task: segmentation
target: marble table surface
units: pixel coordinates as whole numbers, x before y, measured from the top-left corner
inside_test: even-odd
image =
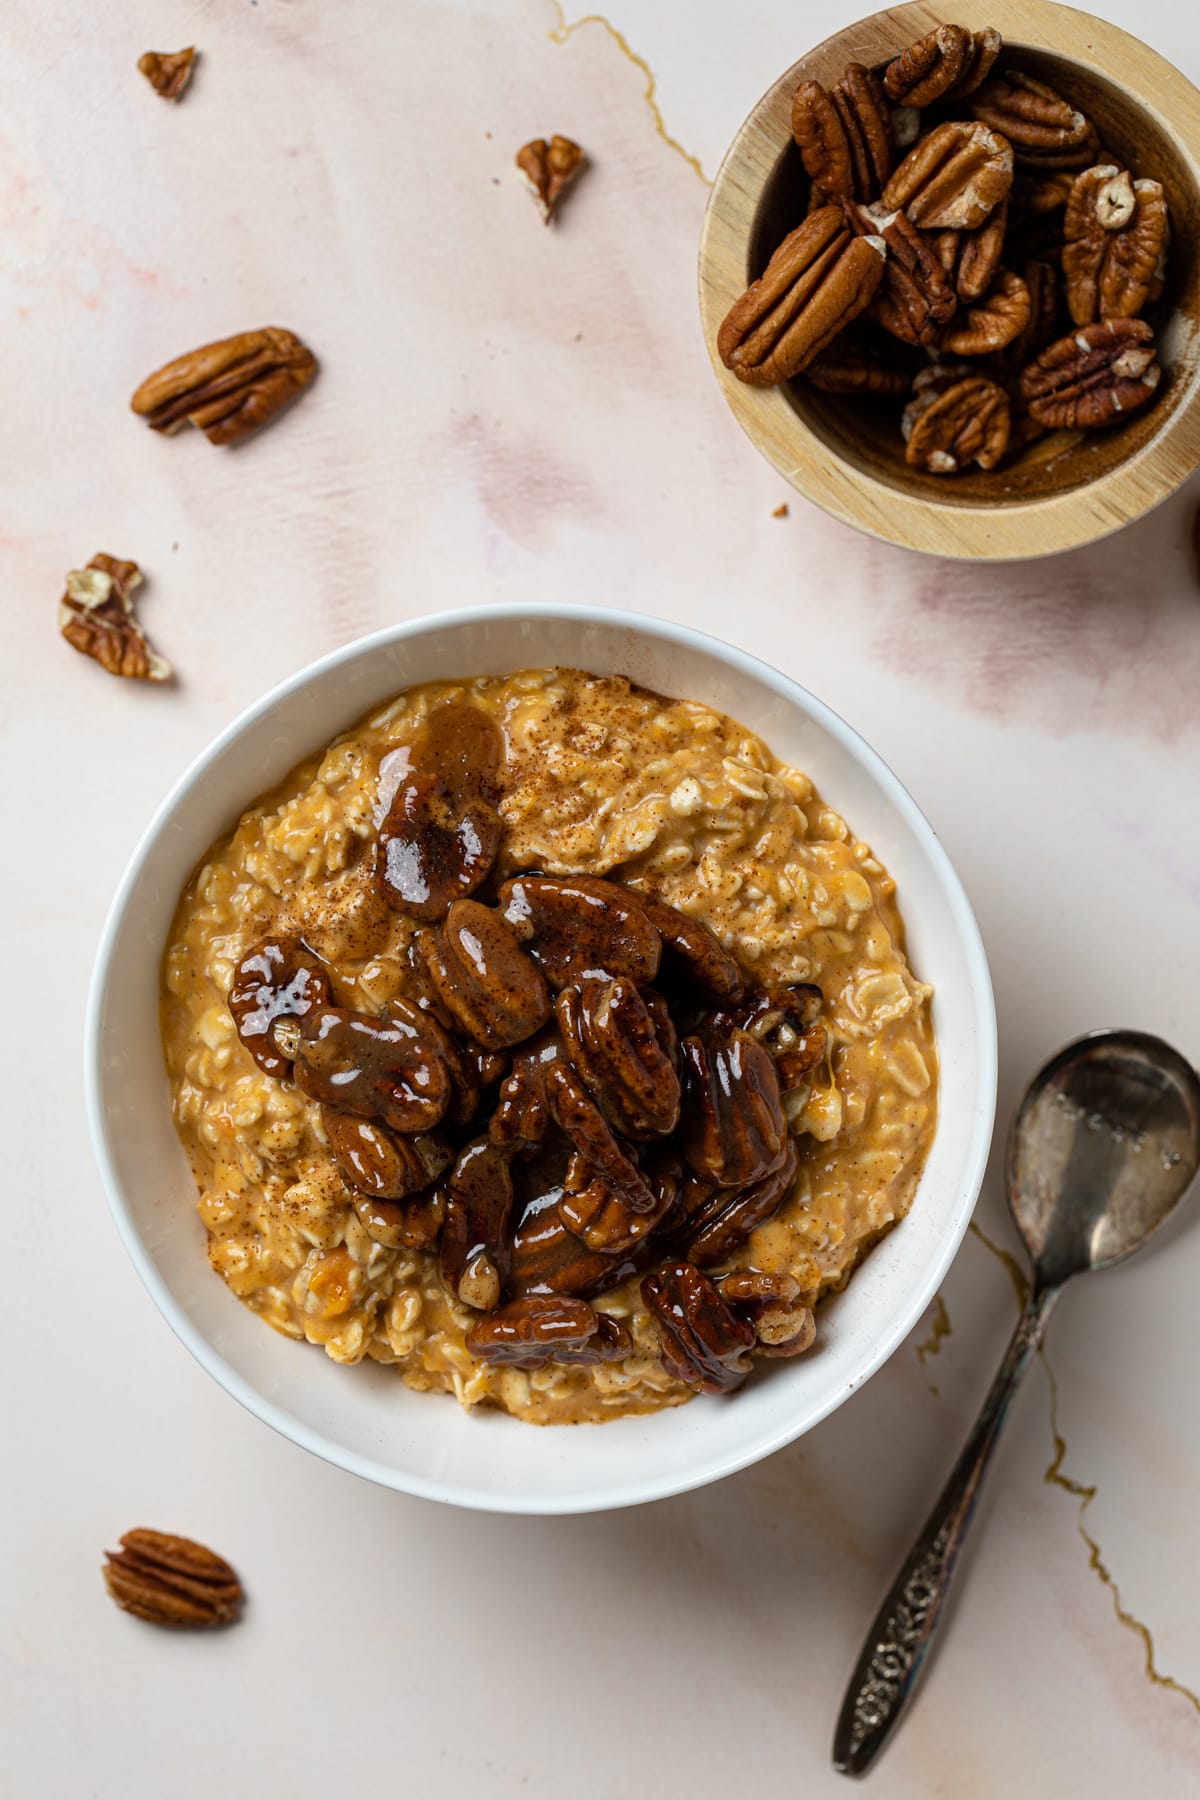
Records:
[[[360,1793],[613,1796],[844,1792],[828,1761],[834,1715],[865,1625],[972,1418],[1015,1317],[1015,1244],[994,1166],[942,1296],[890,1364],[835,1416],[786,1452],[714,1488],[636,1511],[559,1521],[477,1517],[379,1491],[304,1455],[241,1411],[178,1346],[137,1281],[105,1209],[82,1114],[79,1047],[86,982],[104,911],[133,843],[168,784],[210,737],[268,685],[333,646],[398,618],[495,599],[576,599],[685,619],[777,662],[869,736],[923,804],[966,881],[990,954],[999,1006],[1002,1122],[1034,1067],[1066,1038],[1105,1022],[1147,1027],[1199,1059],[1200,587],[1188,544],[1196,487],[1112,542],[1056,560],[984,569],[919,559],[860,538],[791,495],[743,441],[711,379],[696,319],[694,258],[707,181],[737,123],[782,66],[852,15],[836,0],[613,0],[604,19],[549,0],[48,0],[4,11],[0,122],[0,296],[6,336],[0,464],[6,784],[7,1192],[0,1791],[48,1798]],[[1135,1264],[1068,1292],[1012,1417],[943,1655],[873,1783],[888,1800],[1196,1794],[1200,1751],[1200,1431],[1193,1370],[1200,1235],[1184,1221]],[[321,377],[292,418],[233,453],[148,433],[126,411],[136,381],[183,348],[267,321],[295,328],[319,353]],[[101,1550],[135,1522],[211,1540],[244,1570],[254,1603],[238,1630],[168,1639],[113,1611],[97,1574]],[[55,620],[64,573],[102,548],[147,570],[143,618],[181,678],[162,692],[112,680],[60,643]],[[579,138],[594,160],[556,230],[544,231],[510,167],[518,143],[558,129]],[[1191,11],[1165,0],[1110,0],[1101,8],[1200,79],[1200,40]],[[158,101],[133,68],[139,52],[193,42],[203,58],[179,107]]]

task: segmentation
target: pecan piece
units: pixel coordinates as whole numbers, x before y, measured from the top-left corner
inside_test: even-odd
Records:
[[[970,304],[980,299],[990,286],[999,268],[1007,228],[1008,203],[1007,199],[1000,203],[981,227],[974,231],[949,230],[938,233],[933,240],[933,249],[960,302]]]
[[[970,33],[958,25],[944,23],[923,36],[889,64],[884,75],[884,86],[888,97],[894,102],[917,108],[928,106],[954,89],[973,58],[974,44]]]
[[[978,301],[968,307],[942,334],[941,349],[955,356],[977,356],[1001,350],[1019,336],[1029,323],[1032,312],[1032,300],[1024,281],[1015,272],[1001,269],[987,293]]]
[[[554,1293],[591,1298],[618,1284],[634,1271],[634,1263],[627,1255],[587,1249],[581,1238],[567,1226],[561,1215],[561,1189],[553,1188],[528,1204],[513,1237],[510,1270],[511,1287],[519,1294]]]
[[[555,134],[549,141],[540,138],[531,140],[516,152],[515,163],[523,182],[536,203],[544,224],[549,225],[566,190],[579,177],[586,165],[586,157],[581,147],[568,137]]]
[[[145,52],[138,60],[137,67],[161,98],[172,101],[178,101],[190,80],[197,51],[192,45],[176,53]]]
[[[571,984],[590,974],[629,979],[639,986],[654,979],[659,966],[662,944],[639,896],[613,882],[596,877],[524,875],[507,882],[500,890],[501,914],[556,989]]]
[[[400,1201],[428,1187],[453,1160],[453,1152],[443,1140],[432,1133],[396,1136],[372,1120],[335,1111],[324,1104],[321,1109],[321,1123],[332,1155],[346,1183],[353,1190],[380,1200]]]
[[[709,1001],[726,1004],[741,998],[744,986],[742,972],[737,962],[723,947],[713,931],[702,921],[693,919],[669,904],[648,897],[642,899],[642,910],[662,938],[663,978],[682,977],[690,989],[697,989]]]
[[[377,1017],[328,1005],[313,1006],[302,1018],[293,1067],[294,1079],[305,1094],[339,1112],[377,1119],[399,1133],[427,1132],[444,1117],[452,1097],[449,1071],[426,1028],[425,1014],[398,997]]]
[[[1087,325],[1053,343],[1021,374],[1020,393],[1033,419],[1051,429],[1099,429],[1116,423],[1149,401],[1161,379],[1152,328],[1139,319],[1113,319]]]
[[[1002,77],[992,77],[975,95],[971,107],[974,116],[1007,139],[1018,163],[1041,170],[1083,167],[1095,160],[1101,144],[1092,122],[1048,85],[1018,71],[1006,70]]]
[[[902,209],[912,223],[925,229],[977,229],[1008,194],[1012,181],[1013,151],[1003,137],[979,123],[947,120],[911,149],[885,188],[882,203],[888,210]]]
[[[772,1274],[752,1269],[732,1273],[716,1278],[715,1285],[721,1297],[735,1313],[747,1319],[753,1327],[759,1351],[769,1357],[789,1357],[803,1353],[815,1341],[815,1320],[812,1310],[799,1301],[799,1284],[787,1274]]]
[[[680,1085],[673,1059],[661,1042],[657,1023],[636,987],[628,981],[594,977],[561,991],[554,1007],[566,1052],[576,1071],[616,1131],[630,1137],[662,1136],[672,1132],[679,1118]]]
[[[779,245],[764,273],[735,304],[719,329],[717,347],[723,363],[742,381],[752,385],[771,385],[793,378],[870,304],[882,278],[886,250],[881,237],[852,235],[839,207],[830,206],[813,213]]]
[[[720,1296],[710,1279],[689,1263],[667,1264],[643,1280],[640,1291],[660,1330],[662,1362],[671,1375],[704,1393],[729,1392],[742,1384],[749,1369],[749,1354],[756,1340],[752,1327],[737,1317]]]
[[[1136,180],[1108,164],[1085,169],[1076,177],[1065,210],[1062,262],[1069,311],[1075,324],[1086,325],[1099,319],[1135,317],[1153,296],[1165,255],[1168,232],[1168,211],[1161,183],[1150,180]]]
[[[546,1095],[551,1116],[579,1153],[635,1211],[649,1213],[655,1209],[655,1196],[644,1174],[631,1154],[618,1140],[605,1117],[573,1069],[564,1063],[555,1063],[545,1077]]]
[[[442,926],[417,933],[416,946],[436,995],[462,1032],[487,1049],[503,1049],[530,1037],[549,1019],[552,1001],[543,975],[501,915],[468,898],[453,902]]]
[[[706,1034],[719,1037],[739,1028],[746,1031],[772,1055],[783,1095],[795,1091],[811,1070],[824,1060],[828,1047],[828,1033],[818,1022],[825,1001],[821,988],[813,984],[797,984],[787,987],[770,987],[757,990],[740,1006],[714,1014],[707,1023]]]
[[[827,393],[897,398],[905,394],[909,386],[909,377],[906,370],[885,360],[874,347],[852,341],[849,333],[840,335],[829,348],[810,363],[804,372],[805,379],[813,386]]]
[[[985,376],[971,375],[940,388],[931,382],[905,412],[902,429],[906,438],[905,460],[910,466],[938,474],[956,473],[973,462],[983,469],[994,468],[1007,449],[1011,424],[1010,403],[1004,389]]]
[[[956,295],[928,241],[899,209],[879,218],[881,209],[864,210],[847,205],[847,217],[853,229],[864,232],[878,231],[888,251],[883,279],[871,309],[871,317],[894,337],[913,345],[936,343],[940,331],[956,310]]]
[[[445,1202],[441,1189],[427,1189],[403,1202],[377,1197],[354,1188],[348,1188],[348,1198],[363,1230],[372,1241],[386,1248],[411,1250],[426,1248],[435,1242],[442,1228]]]
[[[441,1276],[448,1290],[463,1303],[487,1312],[498,1305],[510,1272],[511,1252],[509,1224],[514,1198],[511,1152],[481,1137],[462,1150],[447,1183],[441,1247]]]
[[[176,1628],[210,1628],[235,1622],[243,1605],[243,1590],[235,1571],[223,1558],[191,1539],[147,1529],[136,1529],[121,1535],[119,1552],[105,1551],[106,1563],[102,1570],[108,1592],[118,1606],[152,1624]]]
[[[555,1032],[546,1029],[514,1056],[513,1066],[501,1085],[496,1106],[489,1125],[489,1135],[495,1143],[505,1145],[536,1145],[544,1138],[550,1119],[545,1087],[545,1077],[550,1068],[562,1060],[562,1047]]]
[[[702,1268],[726,1261],[757,1227],[770,1219],[793,1191],[798,1169],[798,1154],[794,1139],[789,1135],[784,1158],[776,1169],[759,1181],[738,1192],[714,1217],[706,1218],[688,1244],[686,1253],[689,1261]]]
[[[701,1179],[720,1187],[743,1187],[762,1179],[776,1168],[787,1150],[788,1135],[776,1069],[768,1052],[744,1030],[736,1029],[725,1039],[710,1046],[697,1036],[685,1039],[681,1047],[685,1076],[682,1122],[682,1148],[688,1164]]]
[[[131,410],[147,419],[152,429],[170,433],[188,422],[203,430],[210,442],[219,445],[236,443],[268,423],[312,382],[317,366],[313,354],[292,332],[275,326],[238,334],[178,357],[144,381],[132,395]]]
[[[299,1041],[299,1022],[312,1011],[329,1003],[330,989],[328,978],[318,959],[302,940],[291,938],[266,938],[257,944],[239,961],[227,1000],[241,1042],[265,1074],[283,1080],[290,1071]]]
[[[660,1178],[655,1185],[655,1205],[650,1212],[635,1212],[624,1197],[614,1191],[603,1177],[593,1174],[583,1185],[574,1190],[569,1182],[558,1207],[561,1221],[589,1250],[610,1257],[627,1253],[656,1230],[676,1204],[679,1187],[678,1177]]]
[[[110,675],[161,682],[170,680],[173,672],[170,663],[152,648],[133,612],[132,595],[143,579],[137,563],[97,553],[82,570],[69,571],[59,610],[59,632],[73,648],[97,661]]]

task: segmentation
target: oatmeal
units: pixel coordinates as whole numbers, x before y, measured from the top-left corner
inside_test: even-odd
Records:
[[[798,770],[785,766],[747,729],[695,702],[665,699],[619,679],[554,668],[412,688],[302,763],[212,848],[182,894],[164,957],[162,1023],[175,1120],[197,1181],[211,1264],[239,1298],[283,1334],[321,1346],[336,1361],[390,1363],[411,1388],[452,1392],[465,1407],[487,1402],[535,1423],[595,1421],[737,1387],[755,1359],[804,1353],[814,1339],[813,1308],[908,1209],[935,1129],[937,1072],[928,989],[909,970],[891,877]]]

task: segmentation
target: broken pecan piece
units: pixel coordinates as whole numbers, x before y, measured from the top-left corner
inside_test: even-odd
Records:
[[[777,1073],[769,1053],[744,1030],[736,1029],[722,1041],[707,1045],[699,1036],[686,1038],[681,1047],[684,1070],[684,1103],[682,1113],[682,1148],[688,1164],[701,1179],[720,1187],[743,1187],[761,1180],[776,1168],[786,1151],[788,1136]]]
[[[1018,163],[1041,170],[1081,168],[1094,161],[1100,149],[1100,140],[1091,121],[1048,85],[1020,71],[1006,70],[1001,78],[993,76],[972,98],[972,115],[1008,140]]]
[[[653,979],[658,970],[662,945],[658,932],[650,922],[641,897],[615,883],[597,877],[522,875],[506,883],[500,890],[501,914],[556,989],[593,974],[628,979],[639,986]]]
[[[59,610],[60,633],[75,650],[94,659],[111,675],[161,682],[170,680],[173,672],[170,663],[152,648],[133,612],[132,595],[143,579],[137,563],[97,553],[82,570],[69,571]]]
[[[441,927],[424,929],[416,935],[416,947],[438,999],[466,1035],[489,1050],[503,1049],[529,1038],[545,1024],[551,1012],[551,998],[542,973],[500,914],[469,898],[453,902]]]
[[[1004,138],[980,123],[950,120],[940,125],[914,146],[890,179],[881,202],[888,210],[902,209],[913,224],[928,229],[977,229],[1007,194],[1012,182],[1013,151]]]
[[[1007,450],[1011,420],[1009,399],[1003,388],[985,376],[971,375],[940,387],[931,381],[906,410],[902,428],[906,439],[905,461],[911,466],[937,474],[957,473],[973,462],[983,469],[993,469]]]
[[[132,411],[146,418],[153,429],[170,433],[188,422],[203,430],[210,442],[219,445],[236,443],[268,423],[311,383],[317,367],[313,354],[292,332],[274,326],[239,334],[178,357],[141,383],[131,399]]]
[[[1155,392],[1161,377],[1152,328],[1139,319],[1113,319],[1084,326],[1051,345],[1025,370],[1020,381],[1021,396],[1033,418],[1050,429],[1099,429],[1116,423],[1145,404]]]
[[[1029,323],[1032,311],[1032,300],[1024,281],[1014,272],[1001,268],[987,293],[981,299],[967,307],[942,333],[941,350],[957,357],[982,355],[1001,350],[1019,336]]]
[[[106,1551],[103,1573],[108,1592],[118,1606],[152,1624],[175,1628],[208,1628],[230,1624],[238,1618],[243,1602],[243,1590],[235,1571],[223,1558],[191,1539],[147,1529],[136,1529],[121,1535],[119,1552]]]
[[[555,134],[549,141],[539,138],[524,144],[516,154],[515,164],[526,187],[534,199],[544,223],[549,225],[566,190],[579,177],[586,165],[586,157],[581,147],[570,138]]]
[[[928,32],[888,65],[883,78],[887,95],[893,102],[921,109],[941,98],[955,88],[974,56],[974,44],[970,33],[958,25],[943,24]]]
[[[947,230],[935,235],[932,248],[959,300],[965,304],[976,302],[987,291],[998,271],[1006,233],[1008,204],[1007,200],[1000,203],[981,227],[974,231]]]
[[[741,382],[762,386],[786,381],[802,371],[871,302],[882,277],[886,250],[881,237],[852,235],[839,207],[830,206],[813,213],[778,246],[764,273],[734,305],[720,329],[716,346],[723,362]]]
[[[853,229],[863,232],[877,231],[888,250],[882,282],[869,315],[890,334],[913,346],[935,344],[940,332],[957,308],[954,291],[930,243],[899,209],[880,217],[880,207],[868,210],[846,205],[847,217]]]
[[[627,981],[592,977],[561,991],[554,1007],[566,1052],[576,1071],[616,1130],[628,1137],[664,1136],[673,1130],[679,1117],[680,1084],[672,1056],[661,1042],[657,1023],[635,985]]]
[[[1109,164],[1083,170],[1074,181],[1065,211],[1062,262],[1068,306],[1074,323],[1085,326],[1099,319],[1135,317],[1153,296],[1165,256],[1168,233],[1168,212],[1162,185],[1154,180],[1136,180]]]
[[[332,1156],[349,1188],[381,1200],[400,1201],[428,1187],[453,1160],[453,1150],[435,1134],[394,1135],[373,1120],[343,1113],[322,1105],[321,1122]]]
[[[190,80],[197,51],[192,45],[176,53],[160,53],[148,51],[139,58],[137,67],[161,98],[172,101],[178,101]]]
[[[643,1280],[640,1291],[660,1331],[662,1361],[669,1374],[704,1393],[729,1392],[741,1385],[750,1369],[749,1354],[755,1343],[754,1329],[734,1314],[706,1275],[688,1263],[666,1264]]]
[[[304,1093],[336,1111],[378,1120],[400,1133],[428,1132],[440,1122],[449,1107],[452,1092],[449,1071],[426,1027],[425,1014],[398,997],[377,1017],[329,1005],[316,1005],[303,1014],[293,1068],[294,1079]]]
[[[331,991],[327,975],[318,959],[302,940],[291,938],[270,938],[260,941],[239,961],[227,1001],[241,1042],[265,1074],[283,1080],[290,1071],[299,1041],[299,1022],[313,1010],[328,1004]]]
[[[794,1091],[813,1068],[825,1059],[829,1037],[819,1020],[825,999],[820,988],[813,984],[796,984],[786,987],[771,987],[755,990],[743,1004],[713,1014],[704,1029],[706,1035],[719,1038],[738,1028],[746,1031],[772,1054],[782,1094]]]
[[[772,1274],[751,1269],[732,1273],[716,1278],[715,1285],[720,1296],[735,1313],[746,1318],[754,1329],[758,1349],[768,1357],[789,1357],[803,1353],[815,1341],[815,1320],[812,1310],[799,1301],[799,1285],[790,1275]]]
[[[793,1191],[798,1169],[798,1154],[794,1140],[789,1134],[784,1157],[778,1167],[762,1179],[740,1191],[714,1216],[706,1219],[688,1243],[686,1253],[689,1261],[699,1267],[709,1267],[727,1260],[758,1226],[770,1219]]]

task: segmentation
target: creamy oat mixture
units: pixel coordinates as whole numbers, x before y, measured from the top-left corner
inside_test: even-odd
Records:
[[[830,1054],[786,1106],[800,1154],[795,1192],[733,1257],[731,1266],[794,1274],[809,1305],[845,1282],[864,1252],[908,1210],[935,1128],[937,1070],[928,989],[909,970],[892,878],[798,770],[780,764],[754,733],[702,705],[659,697],[618,678],[554,669],[417,687],[399,696],[299,766],[211,849],[180,899],[164,959],[162,1029],[177,1128],[193,1167],[212,1266],[247,1305],[283,1334],[322,1346],[335,1361],[391,1363],[411,1388],[452,1391],[467,1408],[485,1401],[538,1424],[597,1420],[684,1402],[694,1391],[666,1373],[636,1277],[601,1295],[595,1306],[629,1325],[635,1350],[619,1363],[525,1369],[479,1363],[463,1342],[474,1316],[442,1287],[435,1250],[391,1250],[367,1237],[328,1150],[317,1105],[291,1084],[264,1075],[241,1044],[226,1001],[239,960],[265,935],[297,934],[333,968],[339,1005],[374,1013],[404,988],[412,923],[386,905],[373,878],[373,844],[423,718],[444,701],[467,701],[499,722],[508,748],[500,807],[505,832],[497,870],[611,875],[707,923],[756,985],[820,984]]]

